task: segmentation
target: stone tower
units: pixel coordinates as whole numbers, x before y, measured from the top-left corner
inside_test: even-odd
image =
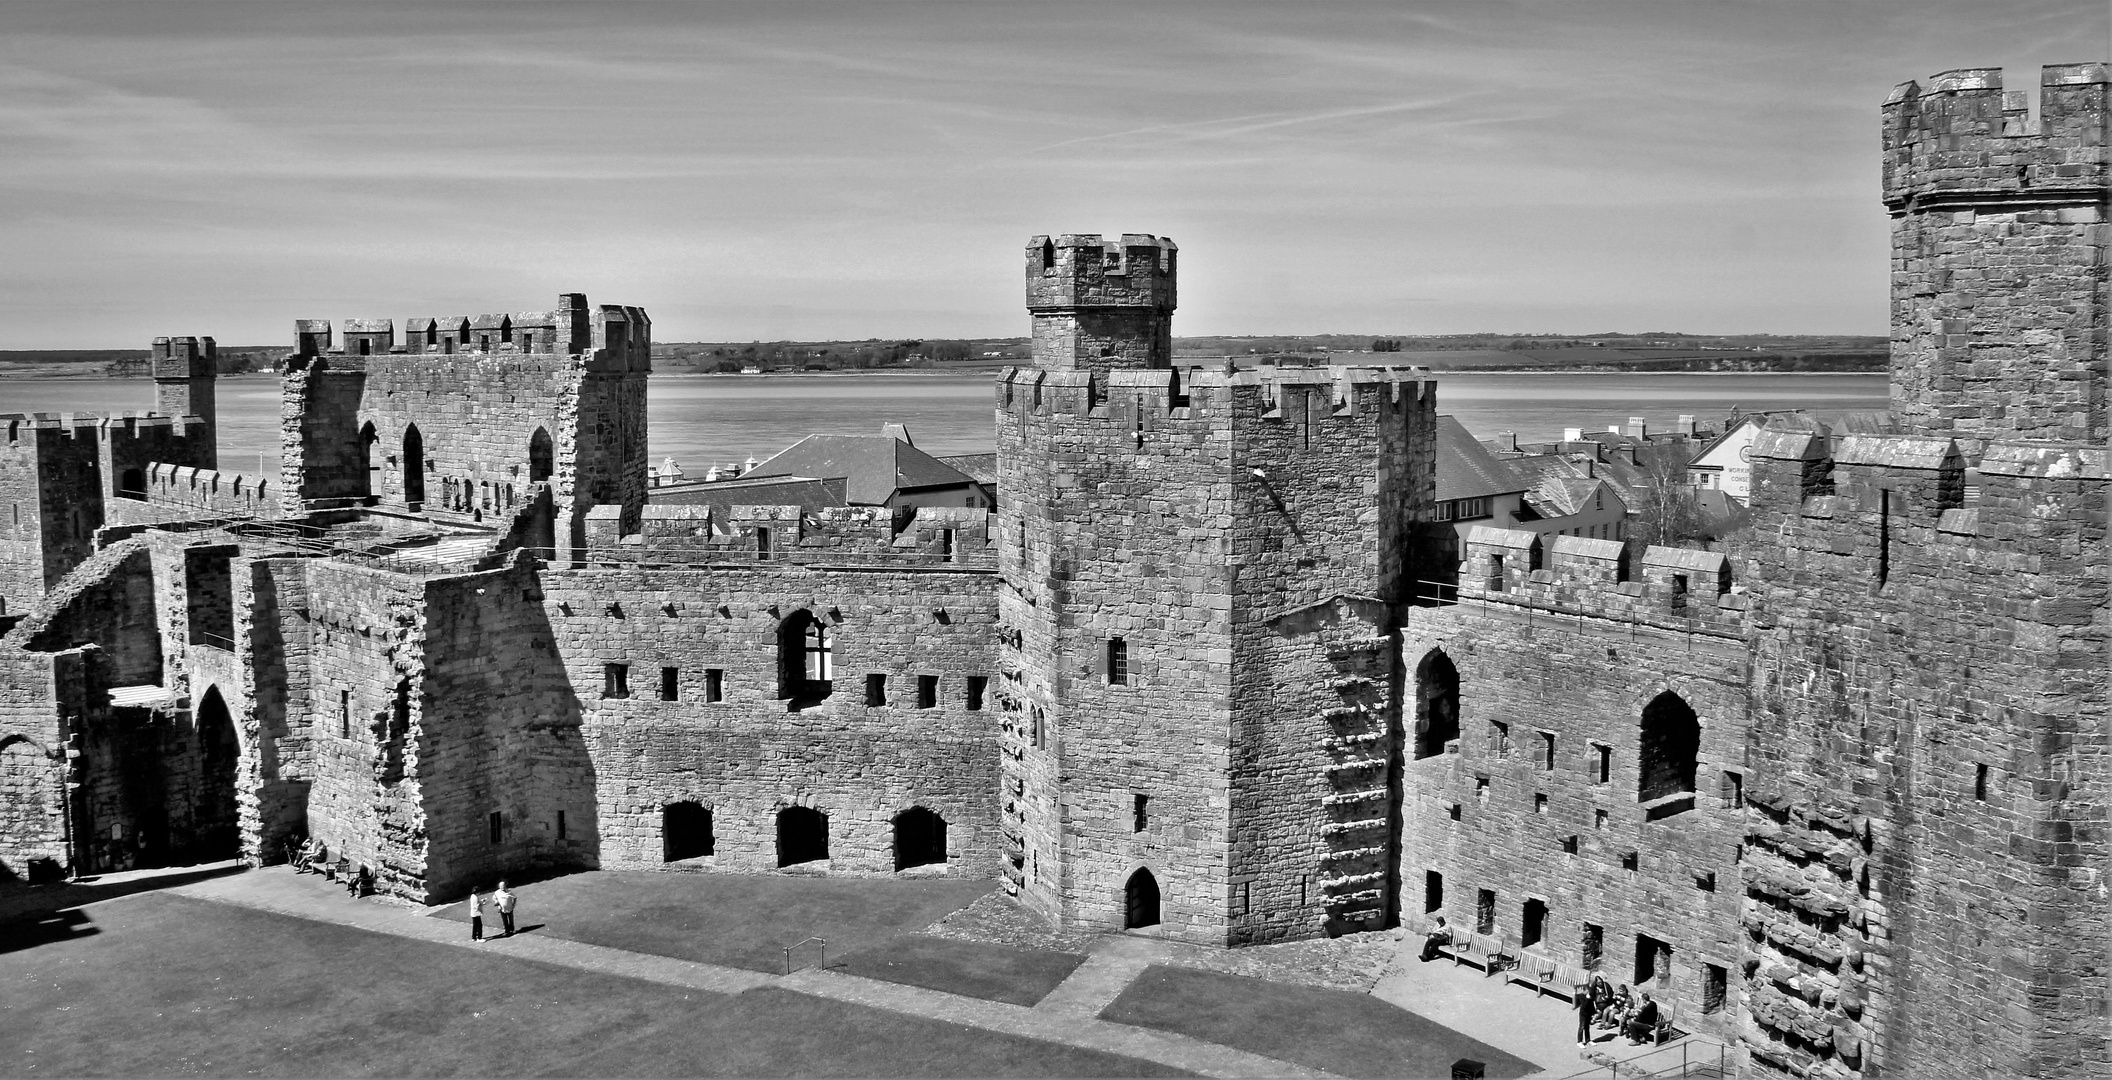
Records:
[[[213,337],[156,337],[152,344],[151,363],[157,396],[156,413],[172,417],[196,416],[205,422],[191,463],[201,468],[217,468],[216,379],[216,347]]]
[[[1134,234],[1112,242],[1093,235],[1033,238],[1024,254],[1036,367],[1010,370],[998,384],[1000,601],[1003,806],[1009,882],[1026,903],[1072,926],[1163,925],[1168,935],[1212,944],[1266,941],[1387,924],[1395,902],[1387,854],[1398,841],[1398,734],[1390,605],[1404,581],[1403,539],[1432,496],[1433,392],[1419,375],[1389,369],[1176,370],[1169,354],[1177,250],[1170,241]]]
[[[1899,87],[1883,108],[1884,199],[1894,221],[1892,392],[1895,430],[1847,433],[1820,442],[1797,432],[1768,432],[1753,446],[1752,637],[1749,834],[1742,848],[1747,939],[1744,1043],[1765,1075],[2104,1076],[2107,972],[2111,971],[2112,733],[2108,733],[2108,546],[2106,206],[2106,64],[2046,67],[2039,130],[2028,131],[2023,95],[2004,95],[1997,70],[1959,70]]]
[[[2112,434],[2106,402],[2106,291],[2107,91],[2105,64],[2048,66],[2042,71],[2042,113],[2033,131],[2025,91],[2004,92],[2000,69],[1966,69],[1937,74],[1925,88],[1911,81],[1898,87],[1883,107],[1883,199],[1893,219],[1892,409],[1910,431],[1972,442],[2016,437],[2104,443]]]

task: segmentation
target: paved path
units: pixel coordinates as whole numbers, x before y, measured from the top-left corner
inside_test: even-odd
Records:
[[[473,943],[463,924],[425,916],[443,909],[419,909],[373,900],[353,900],[331,883],[280,866],[180,885],[167,891],[193,898],[244,906],[391,935],[704,991],[731,994],[758,987],[773,986],[858,1005],[1141,1059],[1213,1077],[1293,1077],[1328,1080],[1333,1074],[1176,1034],[1098,1020],[1096,1014],[1165,949],[1162,942],[1113,936],[1096,945],[1093,955],[1035,1009],[811,968],[783,976],[580,943],[531,933]]]

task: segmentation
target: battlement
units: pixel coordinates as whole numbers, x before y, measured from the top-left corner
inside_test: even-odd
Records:
[[[276,516],[277,484],[275,479],[157,462],[145,468],[146,491],[139,493],[147,502],[171,504],[245,516]]]
[[[347,319],[342,322],[343,345],[333,346],[332,326],[328,320],[296,320],[296,356],[302,358],[330,355],[441,354],[508,354],[572,356],[613,349],[614,355],[633,357],[650,348],[650,321],[642,308],[602,305],[597,312],[589,308],[584,294],[560,294],[558,307],[549,310],[464,316],[406,318],[403,339],[399,344],[392,319]]]
[[[622,507],[611,505],[597,506],[586,515],[590,563],[651,566],[848,564],[988,570],[995,566],[993,517],[987,509],[962,507],[921,507],[908,519],[897,522],[896,511],[882,507],[829,507],[806,513],[799,506],[647,504],[639,514],[639,532],[622,533]]]
[[[1125,234],[1117,240],[1106,240],[1098,234],[1035,235],[1025,248],[1025,269],[1028,309],[1035,312],[1054,309],[1142,307],[1169,314],[1176,307],[1177,245],[1170,239],[1145,234]]]
[[[1357,416],[1408,401],[1421,401],[1434,394],[1436,383],[1426,368],[1336,366],[1315,368],[1204,369],[1051,370],[1010,367],[999,374],[996,391],[999,411],[1010,414],[1128,421],[1141,439],[1147,430],[1185,422],[1203,429],[1234,420],[1312,423]]]
[[[217,357],[215,340],[211,337],[155,337],[151,343],[150,362],[153,377],[158,380],[204,378],[215,377]]]
[[[1476,525],[1462,545],[1458,592],[1460,600],[1487,605],[1514,605],[1523,610],[1557,616],[1607,619],[1662,629],[1730,635],[1742,635],[1746,625],[1747,598],[1735,590],[1730,560],[1721,552],[1650,545],[1634,565],[1626,546],[1618,541],[1572,536],[1545,537],[1529,531]]]
[[[1908,208],[1952,210],[1987,204],[2070,206],[2076,214],[2105,203],[2107,151],[2104,136],[2108,98],[2112,96],[2112,66],[2101,62],[2046,66],[2042,71],[2039,121],[2034,129],[2025,92],[2005,92],[2000,69],[1959,69],[1932,76],[1927,87],[1912,81],[1898,85],[1883,106],[1884,202],[1897,215]]]

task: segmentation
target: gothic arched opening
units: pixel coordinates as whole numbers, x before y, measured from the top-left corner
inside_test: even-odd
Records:
[[[1639,746],[1639,801],[1649,803],[1674,794],[1695,792],[1700,733],[1698,718],[1692,708],[1676,693],[1666,691],[1654,697],[1642,711]]]
[[[373,422],[363,424],[357,440],[358,467],[357,488],[352,494],[361,498],[369,497],[381,490],[382,485],[376,482],[376,474],[381,466],[375,461],[374,448],[378,441],[378,435]]]
[[[798,710],[817,704],[832,693],[834,640],[828,624],[803,608],[786,617],[779,626],[779,698],[787,700],[791,709]]]
[[[403,490],[404,502],[414,508],[425,501],[425,453],[422,434],[414,423],[405,429],[402,448]]]
[[[913,807],[896,816],[893,822],[895,869],[899,871],[922,865],[944,864],[947,860],[946,822],[942,816],[924,807]]]
[[[1441,649],[1431,649],[1416,670],[1415,757],[1421,759],[1443,754],[1447,743],[1459,737],[1459,676],[1454,664]]]
[[[694,801],[684,801],[666,805],[662,811],[663,856],[666,863],[716,854],[711,810]]]
[[[827,815],[814,808],[795,806],[779,811],[777,822],[777,855],[780,868],[829,858]]]
[[[529,444],[529,483],[549,481],[554,471],[554,451],[551,437],[546,429],[538,427],[531,437]]]
[[[1125,911],[1124,928],[1129,929],[1158,925],[1160,921],[1160,889],[1155,877],[1148,868],[1140,868],[1130,876],[1125,887]]]
[[[229,711],[217,687],[210,687],[201,700],[196,715],[199,773],[192,806],[193,835],[190,856],[193,861],[202,862],[233,858],[240,854],[239,818],[237,788],[240,746]]]

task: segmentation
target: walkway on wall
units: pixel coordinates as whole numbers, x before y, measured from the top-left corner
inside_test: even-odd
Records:
[[[373,901],[355,901],[330,884],[281,866],[179,886],[173,893],[434,943],[507,954],[544,963],[710,992],[729,994],[769,986],[939,1021],[1133,1057],[1208,1076],[1330,1078],[1333,1074],[1183,1036],[1099,1020],[1092,1017],[1152,961],[1151,944],[1119,936],[1102,939],[1091,958],[1033,1009],[809,967],[784,976],[632,952],[533,934],[474,943],[460,923],[426,916],[444,909],[424,911]]]

